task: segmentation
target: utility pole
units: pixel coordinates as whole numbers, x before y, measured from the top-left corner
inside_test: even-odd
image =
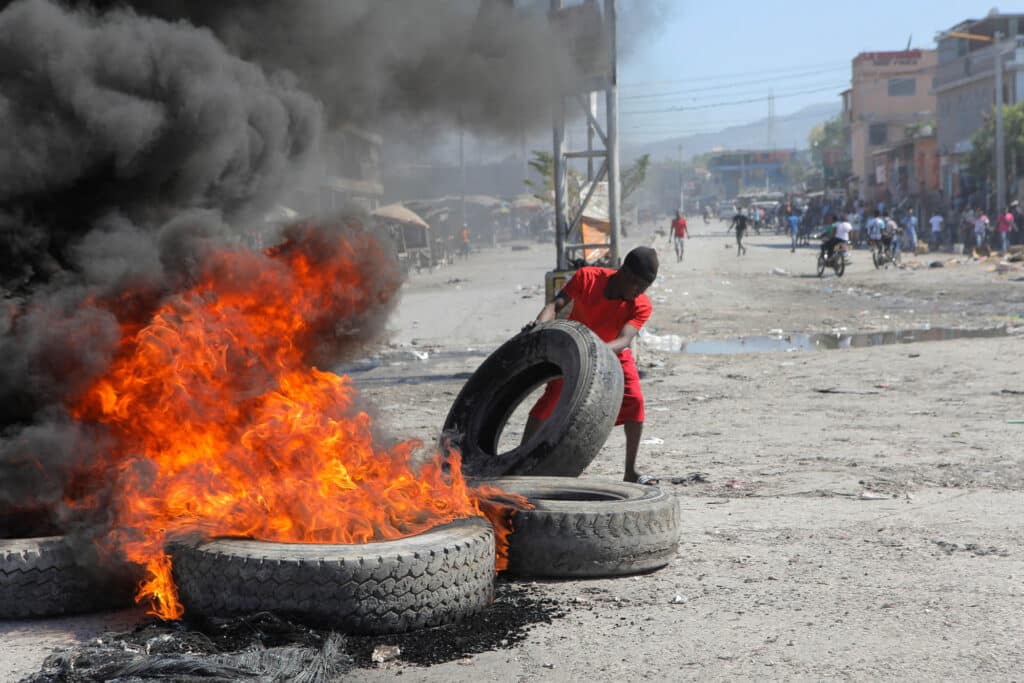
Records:
[[[618,245],[621,228],[620,221],[621,187],[618,129],[619,123],[619,102],[617,84],[617,0],[605,0],[604,20],[608,30],[608,46],[610,61],[610,72],[606,90],[606,132],[607,136],[606,159],[608,166],[608,209],[610,224],[610,249],[613,256],[613,267],[619,267],[621,258]]]
[[[994,58],[995,80],[995,153],[996,175],[996,210],[1001,217],[1007,205],[1005,158],[1005,145],[1003,119],[1003,80],[1001,51],[999,43],[1003,34],[997,30],[993,35],[995,52]]]
[[[684,201],[683,178],[683,152],[682,145],[681,142],[678,146],[678,176],[679,184],[678,186],[679,192],[677,208],[681,213],[683,210]]]
[[[464,146],[464,129],[460,127],[459,138],[459,157],[461,181],[460,188],[461,222],[463,227],[467,226],[466,196],[466,172]]]
[[[947,32],[944,36],[984,42],[991,42],[993,46],[993,58],[995,89],[995,140],[996,192],[996,211],[1001,212],[1006,208],[1007,199],[1006,194],[1005,145],[1003,121],[1003,103],[1002,90],[1003,82],[1002,56],[999,43],[1003,36],[1002,32],[997,30],[992,37],[976,34],[954,31]]]

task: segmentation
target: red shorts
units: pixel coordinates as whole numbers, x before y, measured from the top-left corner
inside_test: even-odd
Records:
[[[615,424],[620,425],[626,422],[644,422],[645,417],[644,400],[637,368],[630,349],[626,348],[618,356],[621,363],[623,372],[624,386],[622,403]],[[530,417],[541,419],[547,419],[553,412],[560,396],[563,380],[559,378],[548,383],[544,393],[530,411]]]

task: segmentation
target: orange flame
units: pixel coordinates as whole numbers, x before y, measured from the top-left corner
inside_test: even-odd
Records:
[[[375,443],[370,417],[357,409],[351,379],[314,368],[311,361],[324,341],[359,335],[357,327],[391,298],[401,282],[376,243],[363,233],[329,237],[308,225],[297,238],[264,254],[224,251],[210,257],[198,282],[191,289],[166,299],[145,326],[124,324],[121,347],[109,371],[71,406],[76,418],[106,425],[115,442],[108,467],[116,478],[114,530],[109,539],[110,547],[147,570],[136,599],[149,599],[152,613],[164,619],[179,619],[184,613],[171,576],[171,560],[164,547],[169,539],[197,532],[205,536],[241,536],[281,542],[358,543],[409,536],[458,518],[488,513],[503,544],[511,527],[509,502],[485,499],[500,492],[471,490],[463,478],[457,454],[446,463],[439,453],[417,468],[412,454],[421,445],[411,440],[386,449]]]

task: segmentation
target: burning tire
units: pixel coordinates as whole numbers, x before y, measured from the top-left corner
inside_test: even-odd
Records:
[[[96,611],[129,604],[130,595],[124,590],[111,590],[103,578],[78,563],[71,547],[63,536],[49,536],[28,538],[0,539],[0,619],[34,618]]]
[[[577,476],[584,471],[603,446],[614,424],[622,402],[623,377],[621,364],[613,352],[588,329],[578,323],[560,320],[541,324],[511,339],[491,354],[469,379],[457,397],[445,421],[444,433],[452,445],[461,451],[463,471],[470,476],[489,477],[511,475]],[[563,389],[553,413],[530,440],[504,453],[498,453],[498,441],[507,422],[517,406],[537,387],[560,375],[564,381]]]
[[[514,531],[509,540],[509,573],[525,577],[571,578],[616,576],[646,572],[666,566],[676,552],[680,533],[678,507],[674,498],[656,487],[635,484],[540,477],[506,477],[472,482],[490,484],[525,497],[537,507],[531,510],[517,510],[512,520]]]
[[[292,544],[230,539],[220,539],[198,544],[176,543],[171,547],[174,579],[187,614],[209,617],[227,617],[267,611],[352,634],[387,634],[453,623],[482,610],[492,602],[495,567],[494,535],[489,523],[481,518],[457,521],[408,538],[361,545]]]

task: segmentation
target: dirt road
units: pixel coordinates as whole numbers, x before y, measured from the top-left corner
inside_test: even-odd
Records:
[[[843,278],[816,278],[812,249],[791,252],[784,238],[749,236],[747,256],[738,258],[722,223],[696,226],[683,263],[675,263],[666,239],[642,229],[632,243],[655,241],[662,254],[662,275],[649,293],[656,304],[647,342],[638,352],[649,409],[639,464],[679,498],[684,525],[681,547],[670,567],[650,575],[622,579],[528,584],[530,594],[558,602],[566,615],[533,628],[524,642],[454,662],[422,668],[398,661],[354,673],[352,680],[391,680],[398,674],[424,681],[653,680],[762,678],[941,679],[1019,680],[1024,664],[1024,426],[1006,420],[1024,418],[1023,335],[826,350],[797,350],[801,334],[822,333],[840,339],[853,332],[1024,326],[1024,272],[996,274],[989,263],[953,263],[951,254],[920,258],[943,261],[943,267],[876,271],[861,250]],[[486,250],[443,270],[412,276],[392,321],[393,347],[353,376],[375,407],[378,423],[392,435],[433,443],[453,396],[484,355],[534,316],[543,304],[543,273],[554,259],[549,244]],[[89,638],[110,622],[93,618],[1,626],[0,681],[33,671],[55,643]],[[776,340],[777,352],[712,355],[658,351],[672,335],[687,343],[759,334]],[[584,477],[620,478],[624,438],[618,429]]]

